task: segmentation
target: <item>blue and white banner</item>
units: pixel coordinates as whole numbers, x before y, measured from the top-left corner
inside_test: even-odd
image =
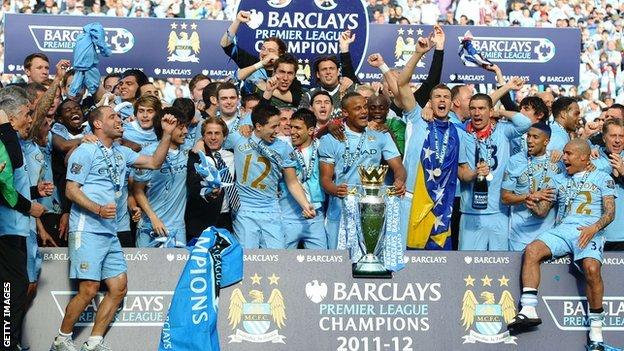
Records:
[[[189,78],[200,72],[220,80],[232,76],[237,67],[221,50],[219,40],[231,22],[177,19],[134,18],[7,14],[5,21],[5,73],[22,73],[24,57],[35,52],[42,52],[49,56],[53,66],[60,58],[71,58],[72,50],[83,26],[88,23],[99,22],[104,26],[113,55],[100,61],[100,73],[105,74],[136,67],[152,77],[174,77]],[[315,0],[258,1],[242,0],[239,9],[255,11],[250,25],[241,25],[238,35],[238,45],[253,54],[257,53],[265,37],[278,36],[287,43],[289,52],[295,54],[301,62],[299,76],[304,81],[314,79],[312,69],[314,58],[320,55],[338,54],[338,34],[347,29],[356,34],[356,40],[349,48],[360,80],[364,82],[378,81],[382,73],[365,63],[365,58],[372,53],[381,53],[390,67],[402,68],[413,53],[418,36],[427,36],[432,26],[408,25],[368,24],[365,8],[361,1]],[[520,76],[534,84],[579,84],[580,33],[579,29],[464,26],[445,26],[446,40],[442,83],[495,83],[495,76],[479,67],[465,67],[457,53],[459,45],[466,32],[470,31],[473,36],[472,45],[483,57],[500,66],[506,76]],[[413,81],[426,80],[431,54],[428,54],[415,70]]]

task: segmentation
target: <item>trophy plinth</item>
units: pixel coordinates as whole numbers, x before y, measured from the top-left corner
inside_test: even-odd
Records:
[[[384,223],[386,206],[382,191],[383,183],[389,166],[374,166],[366,167],[360,166],[358,169],[363,190],[363,195],[359,201],[359,205],[362,233],[362,238],[365,250],[365,255],[353,266],[352,275],[355,278],[392,278],[392,273],[387,270],[381,261],[374,253],[378,245]]]

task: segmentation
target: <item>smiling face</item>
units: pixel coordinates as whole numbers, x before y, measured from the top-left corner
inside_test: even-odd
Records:
[[[179,146],[183,144],[188,133],[188,123],[178,123],[176,127],[173,131],[171,135],[171,143],[175,145],[175,146]]]
[[[610,124],[607,128],[607,132],[603,134],[603,138],[606,147],[609,152],[616,154],[620,154],[624,148],[624,127],[620,125],[616,124]]]
[[[119,92],[123,101],[132,101],[136,98],[136,93],[139,88],[136,77],[130,75],[124,78],[123,78],[119,86]]]
[[[290,120],[290,133],[291,139],[293,146],[298,147],[309,142],[313,138],[315,127],[308,128],[303,120],[300,119]]]
[[[103,134],[103,136],[112,140],[115,140],[121,137],[123,133],[122,121],[119,115],[111,108],[109,106],[101,108],[99,117],[93,121],[93,125],[95,129],[93,133],[99,134]]]
[[[368,112],[367,103],[366,99],[362,96],[353,96],[348,99],[342,111],[343,115],[346,119],[347,125],[353,130],[357,132],[361,132],[365,129],[368,124]]]
[[[206,124],[205,129],[203,136],[203,140],[206,146],[211,150],[215,151],[220,150],[225,138],[222,126],[218,124],[214,123]]]
[[[269,144],[272,144],[278,135],[280,124],[280,115],[275,115],[270,117],[265,125],[260,125],[258,122],[255,127],[255,133],[259,138],[263,140]]]
[[[222,89],[218,91],[218,108],[222,115],[228,117],[232,117],[236,114],[238,106],[239,101],[237,91],[234,89]]]
[[[288,136],[292,135],[291,134],[290,118],[291,118],[294,111],[291,109],[281,109],[280,112],[280,131],[281,135]]]
[[[61,111],[61,122],[69,129],[73,131],[79,131],[81,128],[84,121],[84,116],[81,107],[76,101],[68,100],[60,107]]]
[[[378,123],[385,123],[387,116],[389,112],[389,102],[387,98],[382,95],[377,96],[371,96],[368,100],[369,119]]]

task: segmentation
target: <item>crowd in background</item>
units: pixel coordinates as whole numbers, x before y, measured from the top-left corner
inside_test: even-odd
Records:
[[[369,0],[366,5],[370,21],[377,23],[464,25],[577,28],[581,29],[581,50],[580,81],[578,86],[525,86],[516,98],[518,102],[525,96],[537,90],[552,90],[556,95],[579,97],[582,101],[582,113],[586,120],[590,121],[597,117],[602,109],[614,102],[624,103],[624,80],[622,60],[624,2],[618,1],[562,0],[550,1],[529,0],[525,1],[483,0],[432,1],[428,0]],[[17,1],[5,0],[0,13],[56,13],[70,15],[146,17],[233,20],[240,1],[234,0],[225,1],[213,0],[196,1],[168,0],[153,1],[109,0],[104,2],[75,0]],[[188,81],[177,79],[162,80],[155,76],[155,84],[163,98],[170,103],[178,96],[189,97]],[[3,84],[20,80],[18,76],[4,74],[1,79]],[[4,49],[4,45],[0,45],[0,57]]]

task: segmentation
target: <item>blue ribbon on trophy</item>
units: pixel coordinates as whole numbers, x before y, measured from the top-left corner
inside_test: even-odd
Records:
[[[338,249],[345,249],[349,251],[351,261],[355,264],[353,268],[353,277],[359,277],[392,278],[392,272],[398,271],[404,267],[403,259],[404,245],[400,231],[399,210],[400,201],[391,188],[383,185],[388,166],[358,167],[362,185],[356,185],[352,187],[349,193],[343,200],[343,209],[340,222],[338,236]]]
[[[209,161],[207,156],[203,151],[199,151],[198,154],[200,158],[201,163],[193,164],[197,172],[203,179],[201,182],[202,187],[199,194],[203,197],[212,192],[213,190],[228,186],[232,186],[232,183],[226,183],[222,181],[222,176],[227,170],[226,168],[218,170],[213,163]]]

